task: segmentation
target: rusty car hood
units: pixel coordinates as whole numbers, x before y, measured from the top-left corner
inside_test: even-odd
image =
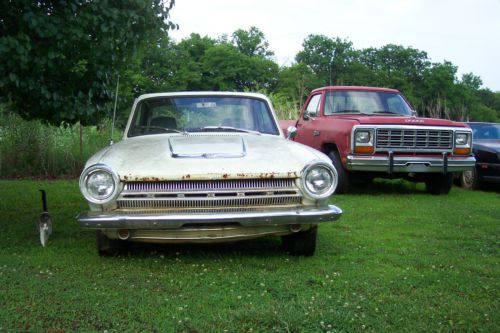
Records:
[[[147,181],[201,179],[252,178],[298,178],[304,166],[310,162],[320,160],[331,164],[327,156],[320,152],[298,143],[287,140],[280,136],[239,133],[190,133],[188,134],[161,134],[133,137],[124,140],[104,149],[95,155],[87,162],[87,166],[99,163],[106,164],[118,173],[119,178],[124,181]]]

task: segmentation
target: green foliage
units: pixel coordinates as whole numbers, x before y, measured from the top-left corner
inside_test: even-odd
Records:
[[[297,63],[289,67],[285,67],[280,70],[276,91],[282,95],[287,97],[289,100],[293,101],[297,104],[299,109],[301,109],[309,92],[315,88],[321,86],[320,78],[316,75],[313,72],[308,66],[303,63]]]
[[[61,332],[303,332],[496,332],[500,326],[499,312],[500,264],[498,253],[500,208],[496,192],[472,192],[454,188],[448,196],[428,196],[421,187],[402,182],[375,182],[372,190],[357,189],[357,193],[332,197],[331,202],[345,210],[339,222],[322,224],[319,228],[316,255],[308,258],[291,257],[280,249],[280,240],[272,237],[221,245],[133,245],[130,253],[114,258],[100,258],[95,251],[95,232],[83,230],[74,222],[75,213],[88,209],[75,181],[0,181],[0,210],[2,237],[0,243],[0,284],[7,287],[0,288],[0,331]],[[41,211],[40,188],[47,190],[49,211],[53,219],[54,231],[46,248],[40,247],[35,222]]]
[[[247,31],[242,29],[236,30],[232,35],[232,41],[234,45],[238,48],[239,52],[248,56],[255,56],[267,58],[275,54],[269,50],[269,44],[265,37],[264,33],[257,28],[253,26]]]
[[[21,1],[2,1],[0,7],[0,94],[5,102],[10,102],[12,109],[24,117],[42,119],[58,124],[62,121],[73,123],[79,121],[85,123],[90,122],[97,123],[102,115],[109,111],[103,106],[110,101],[118,74],[124,69],[142,46],[155,41],[160,35],[175,26],[167,19],[174,1],[155,0],[95,1],[70,0],[61,2],[20,0]]]
[[[267,49],[268,44],[263,35],[257,28],[253,27],[248,31],[239,30],[234,33],[233,44],[224,39],[216,40],[194,34],[178,43],[166,40],[144,51],[141,57],[138,67],[133,73],[135,91],[139,93],[175,90],[215,90],[240,91],[262,87],[273,89],[276,83],[279,70],[278,65],[267,57],[271,54]]]
[[[303,41],[303,50],[299,51],[296,57],[297,62],[306,64],[312,69],[314,73],[320,77],[324,85],[333,85],[344,84],[344,81],[348,80],[345,76],[346,70],[350,65],[353,60],[354,52],[350,41],[337,38],[333,39],[323,35],[317,35],[311,34]]]
[[[111,132],[111,121],[103,121],[97,126],[82,127],[79,123],[72,125],[63,122],[60,126],[52,126],[44,124],[38,120],[27,121],[15,114],[9,114],[4,110],[0,114],[0,177],[37,177],[54,178],[63,176],[72,177],[78,177],[87,159],[100,149],[108,145]],[[120,138],[120,131],[115,131],[114,138],[117,142]],[[82,142],[80,146],[80,130]]]

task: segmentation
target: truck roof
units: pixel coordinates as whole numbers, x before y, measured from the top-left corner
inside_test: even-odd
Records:
[[[366,91],[375,91],[384,92],[399,93],[399,90],[387,88],[377,87],[357,86],[327,86],[319,88],[313,90],[312,92],[315,92],[325,90],[347,90]]]

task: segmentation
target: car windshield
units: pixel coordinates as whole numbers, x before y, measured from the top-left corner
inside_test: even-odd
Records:
[[[469,123],[468,125],[472,128],[474,140],[500,140],[500,124],[496,123]]]
[[[261,99],[242,96],[171,96],[167,97],[157,97],[141,100],[138,104],[128,132],[128,137],[135,136],[164,133],[209,132],[237,132],[260,133],[279,135],[279,131],[266,101]]]
[[[412,112],[411,108],[402,96],[399,93],[372,91],[330,91],[326,93],[324,104],[324,115],[343,114],[347,114],[351,113],[355,114],[382,115],[392,116],[397,115],[410,116]]]

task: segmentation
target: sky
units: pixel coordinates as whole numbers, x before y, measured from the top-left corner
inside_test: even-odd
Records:
[[[270,45],[270,49],[275,53],[275,61],[281,66],[291,65],[305,38],[311,34],[320,34],[333,38],[338,37],[352,41],[354,49],[377,48],[390,43],[425,51],[432,62],[451,61],[458,69],[458,78],[464,73],[473,73],[481,77],[484,87],[494,91],[500,91],[500,0],[324,0],[175,0],[175,5],[171,11],[171,20],[179,25],[179,29],[168,33],[177,42],[193,33],[216,38],[224,34],[229,36],[238,29],[248,30],[253,25],[263,32]]]

